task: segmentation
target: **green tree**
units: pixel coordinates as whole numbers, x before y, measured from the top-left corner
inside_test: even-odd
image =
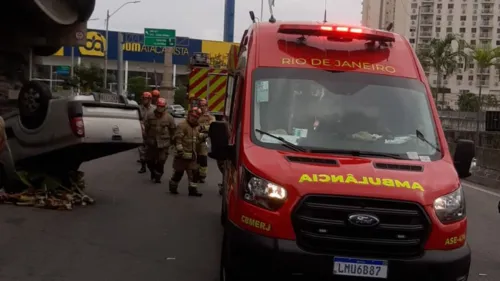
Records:
[[[128,91],[130,94],[134,94],[135,99],[138,103],[142,103],[141,102],[142,93],[147,91],[149,90],[145,77],[137,76],[135,77],[131,77],[128,79],[128,83],[127,87]]]
[[[98,91],[103,88],[103,77],[104,73],[103,69],[98,66],[94,64],[87,65],[81,64],[83,65],[78,65],[74,67],[74,76],[68,79],[68,83],[74,87],[78,87],[83,92]]]
[[[490,76],[484,73],[492,67],[496,67],[494,68],[500,69],[500,47],[493,48],[489,45],[483,45],[478,47],[476,46],[468,45],[465,47],[469,50],[468,57],[472,60],[476,62],[480,75],[478,98],[479,102],[477,108],[476,133],[479,137],[479,128],[481,112],[484,100],[482,96],[483,80],[483,76]],[[489,102],[496,102],[496,96],[495,99],[491,98]]]
[[[479,102],[479,95],[469,92],[459,94],[457,104],[459,108],[459,111],[470,112],[477,112],[480,106],[483,107],[497,107],[499,104],[498,100],[496,96],[492,94],[482,95],[481,98],[481,102]]]
[[[189,107],[188,106],[187,93],[187,89],[186,87],[182,85],[175,90],[174,99],[174,103],[177,104],[181,105],[185,108]]]
[[[494,108],[498,107],[499,103],[498,99],[497,99],[496,95],[490,94],[486,94],[488,95],[482,95],[482,104],[481,102],[482,107],[490,108]]]
[[[459,111],[470,112],[475,112],[477,111],[479,106],[478,99],[477,95],[469,92],[459,93],[457,104],[459,108]]]
[[[456,36],[449,33],[446,38],[442,39],[435,38],[430,41],[429,45],[418,50],[417,55],[423,68],[427,70],[431,68],[435,70],[437,74],[437,90],[435,94],[435,99],[438,100],[438,96],[442,85],[442,80],[453,74],[458,68],[458,57],[464,57],[465,55],[461,50],[455,51],[453,47],[453,43],[458,43]],[[442,103],[445,104],[445,94],[443,91],[442,96]]]

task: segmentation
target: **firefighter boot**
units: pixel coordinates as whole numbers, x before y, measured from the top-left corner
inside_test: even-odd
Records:
[[[162,183],[161,182],[161,179],[162,175],[160,173],[156,172],[155,171],[154,182],[158,184]]]
[[[201,197],[203,194],[199,192],[197,187],[196,184],[192,183],[190,183],[188,189],[189,192],[188,195],[194,197]]]
[[[170,194],[176,195],[179,194],[178,191],[178,182],[173,182],[175,181],[170,180],[169,185],[169,190]]]
[[[139,171],[137,172],[141,174],[146,173],[146,165],[145,161],[141,161],[141,167]]]
[[[201,183],[205,183],[205,182],[207,175],[208,167],[200,166],[198,172],[198,182]]]
[[[150,180],[154,182],[155,178],[155,162],[150,160],[151,161],[147,161],[147,168],[149,169],[150,173]]]
[[[155,166],[156,174],[155,183],[161,183],[161,179],[164,173],[164,162],[162,161],[158,161]]]

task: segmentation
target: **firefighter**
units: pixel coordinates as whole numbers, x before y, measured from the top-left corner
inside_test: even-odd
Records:
[[[201,132],[198,121],[202,113],[200,109],[196,107],[189,110],[186,120],[179,124],[176,131],[174,139],[175,147],[177,154],[174,159],[173,166],[174,171],[169,184],[169,190],[171,194],[178,194],[178,185],[183,176],[184,172],[187,174],[189,183],[188,188],[188,196],[200,197],[203,195],[198,190],[194,177],[194,173],[197,167],[197,153],[199,148],[199,144],[206,141],[207,135]]]
[[[197,171],[195,175],[195,181],[199,183],[204,183],[207,176],[208,168],[208,147],[206,142],[201,142],[198,149],[199,153],[197,159],[198,167]],[[201,117],[199,119],[199,123],[201,132],[207,134],[209,130],[210,124],[216,120],[214,116],[209,112],[208,108],[207,99],[200,99],[198,104],[202,113]]]
[[[159,98],[160,98],[160,94],[159,90],[155,89],[152,92],[152,104],[155,105],[156,105]]]
[[[155,106],[151,104],[152,96],[153,95],[149,92],[144,92],[142,96],[142,103],[140,107],[141,118],[141,122],[145,123],[144,122],[148,113],[154,111],[155,107]],[[139,162],[141,165],[141,167],[138,173],[145,173],[146,171],[146,146],[144,143],[143,145],[139,147],[139,155],[140,157]]]
[[[164,173],[164,165],[167,159],[172,137],[175,133],[176,126],[174,118],[166,111],[167,104],[165,98],[159,98],[155,109],[147,114],[144,122],[147,153],[147,166],[151,173],[151,180],[157,183],[161,183],[161,178]]]

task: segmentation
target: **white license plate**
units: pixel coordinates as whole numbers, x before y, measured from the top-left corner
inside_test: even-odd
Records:
[[[333,274],[336,275],[363,277],[377,278],[386,279],[387,277],[388,268],[387,261],[381,260],[372,260],[352,258],[342,257],[334,257],[334,261]]]
[[[112,94],[104,94],[102,93],[98,96],[100,96],[100,100],[101,102],[110,103],[120,103],[120,101],[118,95]]]

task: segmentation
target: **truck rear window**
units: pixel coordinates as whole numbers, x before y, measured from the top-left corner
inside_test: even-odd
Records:
[[[326,151],[331,150],[360,150],[368,152],[393,154],[405,159],[436,160],[441,156],[437,135],[424,85],[418,80],[406,78],[367,73],[330,71],[319,69],[279,68],[258,68],[253,72],[252,121],[253,141],[259,145],[276,149],[284,149],[279,140],[256,132],[256,129],[267,132],[310,150]]]

